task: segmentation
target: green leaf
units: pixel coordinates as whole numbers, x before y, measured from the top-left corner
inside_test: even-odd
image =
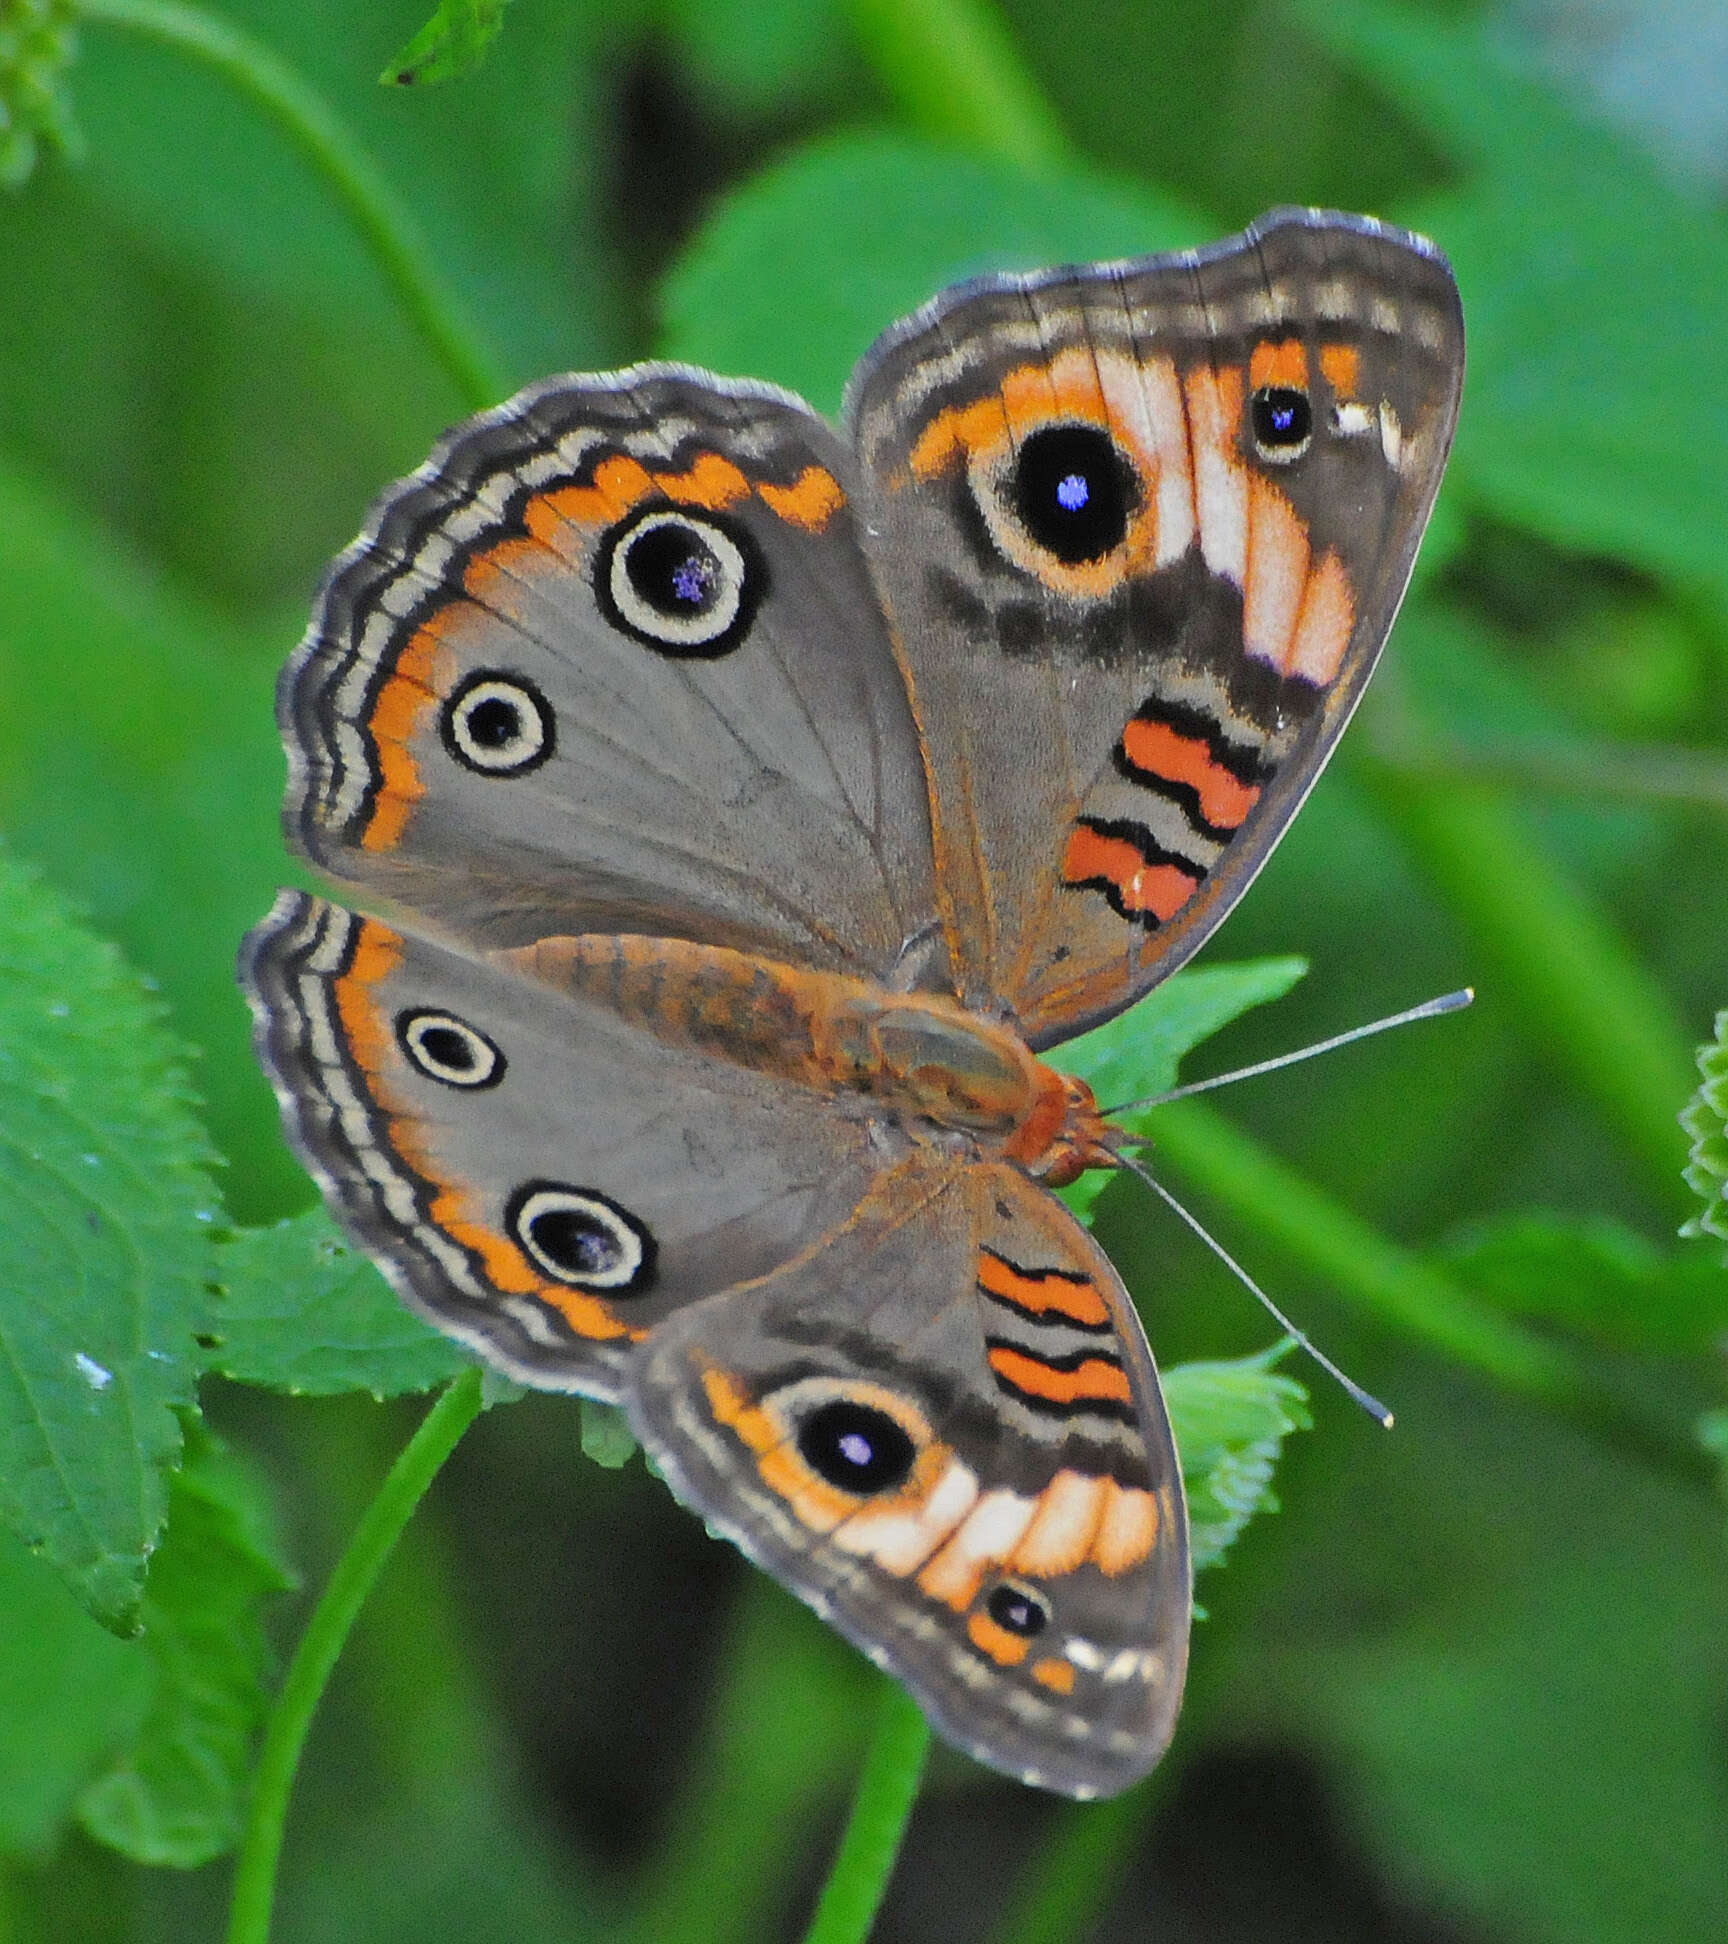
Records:
[[[1574,114],[1560,96],[1519,72],[1494,44],[1488,22],[1455,26],[1427,15],[1348,0],[1303,0],[1299,17],[1327,45],[1397,99],[1466,175],[1458,191],[1427,200],[1417,217],[1453,258],[1470,329],[1470,382],[1452,466],[1455,483],[1501,516],[1575,550],[1603,552],[1728,600],[1728,550],[1722,546],[1720,508],[1728,502],[1728,368],[1719,351],[1728,333],[1728,232],[1706,207],[1687,201],[1634,143]]]
[[[1217,1564],[1249,1520],[1258,1513],[1278,1509],[1269,1485],[1285,1436],[1312,1427],[1304,1386],[1270,1368],[1271,1361],[1289,1346],[1280,1345],[1271,1352],[1233,1361],[1186,1363],[1162,1373],[1163,1388],[1181,1456],[1189,1513],[1194,1571]]]
[[[399,51],[378,78],[383,85],[411,86],[431,84],[458,78],[476,67],[501,29],[506,0],[441,0],[433,14]]]
[[[112,949],[78,925],[62,901],[19,865],[0,854],[0,1516],[58,1568],[98,1620],[120,1631],[135,1625],[145,1565],[164,1518],[167,1473],[181,1448],[175,1408],[193,1406],[193,1333],[203,1324],[215,1192],[204,1168],[210,1157],[175,1048],[160,1025],[160,1009]]]
[[[881,331],[949,281],[985,272],[1136,254],[1200,241],[1212,226],[1154,191],[1077,169],[1034,173],[904,138],[874,133],[844,135],[803,148],[722,201],[664,284],[661,348],[667,356],[780,381],[832,413],[852,366]]]
[[[1153,989],[1145,998],[1106,1024],[1061,1045],[1052,1056],[1054,1065],[1086,1081],[1105,1110],[1167,1092],[1176,1085],[1179,1063],[1187,1052],[1251,1009],[1285,996],[1306,973],[1308,962],[1295,956],[1183,970]],[[1114,1177],[1107,1170],[1092,1170],[1060,1193],[1076,1214],[1085,1216]]]
[[[263,1602],[294,1584],[265,1529],[264,1509],[256,1485],[212,1435],[190,1423],[185,1464],[174,1482],[167,1536],[151,1563],[143,1604],[144,1635],[137,1650],[150,1662],[155,1692],[134,1740],[113,1768],[90,1785],[79,1802],[79,1816],[91,1835],[141,1863],[191,1868],[231,1848],[238,1833],[254,1735],[264,1716],[271,1656],[263,1625]]]
[[[0,1532],[0,1741],[0,1852],[9,1857],[44,1855],[58,1842],[79,1791],[136,1733],[151,1695],[149,1670],[139,1645],[117,1639],[87,1614],[46,1561],[32,1556],[10,1533]]]
[[[639,1448],[623,1408],[583,1397],[579,1400],[581,1415],[581,1447],[585,1456],[604,1469],[621,1469]]]
[[[367,1256],[349,1246],[321,1206],[269,1228],[241,1231],[220,1243],[216,1252],[217,1298],[207,1356],[207,1367],[230,1379],[290,1393],[327,1395],[368,1389],[376,1398],[426,1390],[450,1381],[475,1359],[408,1311]]]
[[[1703,1204],[1702,1211],[1688,1222],[1682,1232],[1694,1236],[1708,1234],[1728,1240],[1728,1009],[1716,1014],[1713,1040],[1699,1047],[1697,1059],[1702,1083],[1681,1115],[1682,1125],[1692,1141],[1685,1179]]]
[[[1706,1353],[1728,1333],[1728,1281],[1714,1263],[1695,1256],[1670,1256],[1627,1226],[1607,1217],[1567,1217],[1537,1213],[1513,1215],[1471,1228],[1446,1251],[1446,1265],[1464,1284],[1508,1314],[1564,1325],[1617,1348],[1681,1354]]]

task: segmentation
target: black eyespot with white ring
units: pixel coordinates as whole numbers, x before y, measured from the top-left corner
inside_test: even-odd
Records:
[[[616,625],[646,645],[672,657],[710,659],[729,653],[744,639],[766,587],[766,571],[753,540],[741,527],[674,507],[658,506],[635,513],[607,534],[598,553],[594,588],[603,613]]]
[[[457,761],[472,771],[492,777],[511,777],[525,774],[547,761],[556,747],[554,714],[541,692],[523,677],[498,671],[483,671],[467,678],[444,705],[440,730],[446,747]]]
[[[508,1066],[503,1053],[491,1039],[454,1015],[436,1010],[420,1009],[400,1011],[394,1022],[396,1038],[406,1059],[419,1073],[442,1084],[460,1089],[481,1090],[497,1086]]]
[[[505,1211],[508,1232],[541,1271],[556,1281],[613,1295],[640,1293],[654,1282],[657,1246],[650,1230],[626,1208],[596,1190],[547,1181],[532,1181],[518,1188]]]
[[[1044,1631],[1051,1619],[1050,1603],[1039,1591],[1020,1580],[1003,1580],[993,1587],[985,1602],[988,1616],[1007,1632],[1029,1639]]]
[[[1262,457],[1276,463],[1286,463],[1300,457],[1307,449],[1312,437],[1313,413],[1309,395],[1304,391],[1290,386],[1266,386],[1254,391],[1249,402],[1249,420],[1256,446]]]

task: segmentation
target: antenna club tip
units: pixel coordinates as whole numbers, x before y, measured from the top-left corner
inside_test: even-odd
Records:
[[[1381,1412],[1377,1415],[1377,1419],[1382,1429],[1389,1430],[1395,1427],[1395,1415],[1391,1410],[1382,1408]]]

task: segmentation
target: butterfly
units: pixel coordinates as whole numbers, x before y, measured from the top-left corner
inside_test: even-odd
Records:
[[[1049,1190],[1115,1158],[1116,1130],[1044,1051],[1115,1014],[1184,962],[1243,893],[1325,764],[1386,639],[1441,479],[1463,383],[1462,311],[1446,261],[1428,242],[1361,217],[1286,209],[1210,250],[961,283],[885,333],[852,375],[840,432],[787,391],[667,363],[545,381],[451,432],[334,563],[279,689],[290,844],[360,909],[290,890],[246,941],[241,973],[289,1135],[337,1217],[417,1313],[523,1383],[617,1402],[675,1493],[906,1685],[947,1739],[1026,1782],[1081,1797],[1115,1793],[1151,1768],[1171,1738],[1186,1669],[1192,1578],[1179,1461],[1145,1333],[1109,1259]]]

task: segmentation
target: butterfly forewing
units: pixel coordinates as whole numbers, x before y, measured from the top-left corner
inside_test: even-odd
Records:
[[[871,557],[901,645],[932,780],[939,883],[959,988],[970,1003],[1005,1003],[1040,1047],[1109,1016],[1186,958],[1245,888],[1319,772],[1371,671],[1404,588],[1450,445],[1462,374],[1462,327],[1451,273],[1429,245],[1363,220],[1287,211],[1216,251],[964,285],[888,336],[861,366],[849,402],[878,546]]]
[[[336,563],[280,689],[279,711],[291,758],[289,840],[331,877],[481,945],[511,945],[586,930],[696,937],[811,964],[886,974],[933,905],[925,788],[906,700],[858,541],[848,454],[820,418],[786,395],[670,366],[550,381],[454,433],[424,467],[381,499],[362,538]]]

